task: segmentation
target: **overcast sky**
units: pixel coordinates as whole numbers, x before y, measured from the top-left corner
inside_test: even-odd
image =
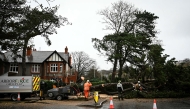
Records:
[[[56,30],[58,33],[51,36],[50,37],[52,44],[51,46],[47,46],[43,38],[39,36],[34,39],[35,49],[43,51],[53,51],[55,50],[59,52],[63,52],[66,46],[68,47],[68,51],[71,52],[79,51],[83,51],[88,54],[90,58],[96,60],[97,66],[101,69],[108,69],[112,68],[111,63],[105,62],[106,58],[98,55],[98,51],[94,49],[91,40],[93,38],[97,38],[102,39],[103,36],[109,33],[109,32],[103,29],[106,25],[101,23],[103,17],[96,13],[101,10],[111,6],[111,3],[117,2],[119,0],[54,0],[54,2],[50,2],[52,6],[56,5],[60,5],[59,9],[58,14],[68,18],[72,25],[67,25]],[[164,54],[170,55],[169,59],[174,57],[178,60],[182,60],[186,58],[190,58],[189,44],[190,40],[190,10],[189,3],[190,5],[190,0],[122,0],[129,3],[142,10],[146,10],[154,14],[160,18],[157,20],[156,29],[160,32],[157,36],[159,40],[162,40],[164,50],[165,48]],[[47,6],[47,1],[46,3],[45,0],[37,0],[42,3]],[[33,2],[32,5],[36,5]]]

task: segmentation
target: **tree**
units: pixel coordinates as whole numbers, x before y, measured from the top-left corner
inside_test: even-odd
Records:
[[[165,69],[164,67],[166,77],[166,81],[165,88],[166,86],[165,90],[180,92],[182,92],[189,93],[190,81],[189,83],[190,73],[190,66],[184,66],[184,63],[177,64],[178,62],[174,59],[176,58],[173,58],[169,60],[165,63]],[[189,62],[188,60],[190,59],[184,59],[183,62]]]
[[[7,0],[4,0],[3,3],[5,4],[3,8],[3,9],[6,8],[8,9],[0,12],[4,15],[2,18],[3,19],[2,23],[3,22],[1,27],[3,31],[1,31],[1,33],[3,37],[1,37],[2,40],[7,41],[14,40],[13,45],[8,44],[8,46],[6,42],[3,46],[2,44],[3,49],[7,50],[7,46],[10,48],[14,48],[13,50],[19,51],[20,49],[23,51],[22,58],[22,75],[25,75],[26,68],[25,63],[26,50],[28,43],[28,41],[32,38],[37,37],[35,36],[40,36],[44,37],[47,44],[47,45],[51,45],[51,40],[49,39],[49,35],[56,33],[56,28],[58,28],[66,23],[67,24],[69,23],[67,19],[67,18],[60,16],[56,15],[57,9],[58,11],[58,6],[52,7],[43,7],[42,3],[41,5],[40,3],[40,7],[31,8],[31,7],[26,5],[24,0],[21,2],[22,4],[20,5],[21,11],[19,11],[19,16],[13,15],[14,10],[15,12],[14,7],[16,7],[18,3],[20,3],[19,1],[13,1],[9,3],[14,5],[10,5],[11,8],[7,7]],[[9,17],[7,19],[9,20],[4,19],[4,17],[7,13],[7,10],[10,10],[13,8],[13,12],[8,12]],[[17,48],[15,50],[15,44]]]
[[[89,55],[82,51],[78,52],[71,52],[72,57],[73,59],[72,58],[73,62],[72,65],[74,68],[78,73],[78,78],[83,75],[84,75],[85,72],[87,72],[96,65],[96,61],[95,61],[88,56]]]
[[[116,36],[125,31],[126,27],[126,24],[131,22],[132,21],[134,17],[134,13],[136,10],[133,6],[127,3],[122,1],[117,1],[119,2],[113,3],[111,8],[107,8],[103,10],[102,10],[98,13],[104,17],[103,19],[104,21],[102,22],[106,24],[106,29],[111,30],[113,30],[114,35]],[[106,38],[102,40],[96,39],[98,38],[93,38],[92,41],[95,42],[94,46],[99,52],[104,51],[105,51],[105,53],[104,55],[108,56],[107,61],[109,61],[113,63],[113,67],[112,80],[115,78],[116,70],[117,70],[118,60],[119,57],[118,56],[119,52],[117,46],[118,48],[118,43],[113,40],[110,40]],[[134,29],[133,26],[135,25],[131,25],[130,29]]]
[[[164,71],[166,58],[168,57],[168,55],[164,55],[161,53],[165,50],[160,46],[162,45],[155,44],[153,46],[152,44],[150,50],[148,54],[149,65],[151,66],[153,74],[154,74],[154,79],[155,77],[158,86],[160,86],[164,84],[165,84],[166,80],[167,80],[166,76],[166,72]]]
[[[108,26],[107,25],[107,29],[114,29],[116,33],[104,36],[102,40],[95,38],[92,39],[92,42],[94,42],[94,48],[108,57],[107,61],[113,62],[113,67],[112,80],[115,76],[117,65],[118,61],[119,63],[119,78],[121,78],[123,65],[127,63],[127,62],[139,66],[136,60],[142,60],[146,57],[145,56],[144,52],[149,49],[150,44],[152,43],[152,39],[155,38],[155,34],[158,32],[155,29],[155,21],[158,17],[151,13],[146,11],[139,11],[132,6],[128,4],[121,1],[118,2],[113,4],[111,10],[107,9],[104,10],[100,12],[105,18],[105,22]]]
[[[21,46],[23,45],[23,41],[18,41],[20,40],[18,36],[19,36],[20,33],[18,33],[17,28],[20,24],[19,21],[22,17],[21,13],[22,15],[25,11],[24,10],[28,8],[25,5],[26,0],[1,0],[0,3],[0,21],[1,19],[0,26],[0,36],[1,34],[0,41],[0,50],[12,50],[13,52],[14,53],[20,49],[20,45]]]

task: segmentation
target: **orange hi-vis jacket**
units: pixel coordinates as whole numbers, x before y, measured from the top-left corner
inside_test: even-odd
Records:
[[[85,83],[84,86],[84,90],[89,90],[92,85],[91,83]]]

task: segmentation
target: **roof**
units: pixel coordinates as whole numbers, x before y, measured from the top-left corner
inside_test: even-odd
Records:
[[[60,58],[62,58],[68,63],[69,54],[63,53],[65,52],[50,51],[32,51],[32,55],[30,56],[26,56],[26,63],[42,63],[51,55],[56,52],[62,57]],[[15,61],[11,58],[13,57],[12,52],[5,52],[4,54],[8,61],[9,62],[13,62]],[[22,62],[22,59],[21,58],[17,58],[17,62],[20,63]],[[21,51],[19,52],[17,53],[21,55],[22,55],[22,51]]]

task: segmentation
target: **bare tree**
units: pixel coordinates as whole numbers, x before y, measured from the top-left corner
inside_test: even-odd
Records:
[[[114,33],[116,37],[121,33],[125,32],[129,33],[133,33],[135,28],[135,23],[133,22],[135,18],[135,14],[134,14],[137,10],[134,6],[128,3],[122,1],[118,1],[118,2],[113,3],[111,8],[107,8],[97,13],[103,16],[103,23],[105,23],[106,27],[105,29],[109,30],[113,30]],[[119,54],[118,44],[119,44],[118,42],[114,42],[114,41],[108,43],[108,41],[107,40],[101,44],[100,43],[102,42],[95,38],[91,40],[96,43],[95,44],[94,46],[98,51],[102,51],[99,49],[103,49],[103,51],[106,51],[105,55],[108,56],[108,61],[112,62],[113,63],[113,67],[112,80],[116,77],[115,76],[117,68],[119,57],[116,55]],[[102,54],[104,54],[103,52]]]
[[[83,73],[89,71],[89,69],[90,69],[94,66],[96,66],[96,61],[95,61],[89,57],[89,55],[82,51],[78,52],[71,52],[72,57],[73,59],[72,58],[73,62],[72,65],[74,68],[78,73],[78,79],[81,75],[85,74]]]
[[[126,29],[129,31],[131,31],[131,29],[134,29],[134,25],[127,25],[125,24],[131,23],[134,19],[135,17],[134,12],[138,10],[134,8],[134,6],[128,3],[124,2],[120,0],[120,1],[113,3],[111,8],[107,8],[97,13],[103,16],[103,23],[107,24],[106,25],[106,29],[111,30],[112,30],[116,33],[120,33],[126,31]],[[126,27],[127,26],[129,27]]]

